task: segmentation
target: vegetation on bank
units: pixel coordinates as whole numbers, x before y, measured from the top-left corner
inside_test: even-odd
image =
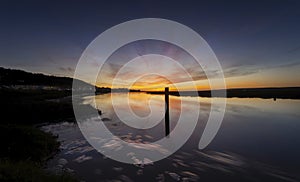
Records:
[[[31,126],[24,126],[13,124],[0,124],[0,135],[2,147],[2,150],[0,150],[0,181],[33,181],[31,182],[40,181],[77,181],[74,177],[68,174],[55,175],[45,171],[43,168],[46,160],[53,155],[57,151],[60,143],[56,141],[56,137],[49,133],[46,133],[38,129]]]
[[[87,90],[96,90],[94,86],[85,82],[76,79],[65,77],[50,76],[41,74],[25,72],[26,71],[0,68],[0,106],[1,112],[0,131],[1,143],[3,148],[0,152],[0,181],[76,181],[73,177],[67,174],[56,175],[46,172],[43,168],[45,161],[55,153],[59,149],[59,144],[56,139],[52,134],[43,132],[34,126],[45,123],[65,121],[74,122],[75,120],[72,103],[72,85],[74,80],[80,86],[78,94],[82,94]],[[101,93],[111,92],[106,88],[96,88]],[[92,106],[83,106],[84,109]]]
[[[27,88],[36,88],[57,89],[67,89],[67,90],[72,88],[72,84],[74,79],[69,77],[61,77],[49,75],[45,75],[40,73],[32,73],[21,70],[11,69],[0,67],[0,85],[5,86],[25,86],[23,87],[28,86]],[[95,87],[93,86],[80,80],[75,79],[82,87],[89,88],[89,89]],[[33,87],[28,87],[31,86]]]
[[[9,123],[28,124],[32,124],[65,120],[73,120],[74,116],[71,99],[71,92],[63,90],[33,90],[13,89],[9,89],[5,88],[0,90],[1,107],[2,117],[6,118],[4,122]]]
[[[49,133],[46,133],[38,129],[31,126],[26,126],[6,124],[7,125],[0,125],[0,132],[1,144],[6,147],[0,151],[0,159],[6,159],[15,161],[28,160],[33,161],[39,163],[41,163],[46,160],[46,159],[57,151],[60,143],[56,141],[56,137]]]
[[[74,121],[74,116],[71,99],[71,92],[66,90],[48,90],[40,89],[36,90],[22,89],[0,88],[0,102],[2,118],[0,125],[0,139],[2,146],[0,152],[0,181],[77,181],[74,177],[69,174],[54,175],[44,170],[43,167],[47,159],[54,155],[59,150],[59,142],[57,142],[56,137],[49,133],[46,133],[33,126],[39,123],[50,122],[58,122],[63,120]]]
[[[4,181],[27,182],[59,182],[63,181],[64,182],[68,182],[77,181],[74,177],[66,173],[59,175],[55,175],[45,172],[46,171],[41,168],[41,166],[34,163],[30,161],[23,161],[17,162],[5,161],[1,161],[0,164],[0,181]]]

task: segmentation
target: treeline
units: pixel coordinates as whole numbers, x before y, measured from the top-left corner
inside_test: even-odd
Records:
[[[70,89],[72,88],[73,78],[66,77],[62,77],[46,75],[39,73],[32,73],[26,72],[22,70],[8,69],[1,67],[0,68],[0,85],[3,86],[15,86],[20,85],[27,86],[31,85],[32,86],[43,86],[54,87],[64,89]],[[77,81],[85,87],[92,88],[93,86],[85,82],[78,80]]]

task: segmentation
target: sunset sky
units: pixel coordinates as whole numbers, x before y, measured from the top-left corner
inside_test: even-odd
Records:
[[[0,4],[0,58],[2,67],[11,68],[60,76],[68,76],[72,77],[77,63],[83,51],[95,37],[110,27],[129,20],[140,18],[163,18],[179,22],[193,29],[205,39],[215,53],[224,71],[227,87],[231,88],[252,87],[267,87],[300,86],[300,0],[244,1],[197,1],[193,2],[185,1],[178,2],[168,1],[108,1],[104,3],[100,1],[26,1],[4,1]],[[111,86],[111,79],[126,61],[138,56],[151,53],[155,53],[176,58],[181,65],[190,72],[199,89],[208,89],[207,80],[200,67],[195,66],[192,58],[177,47],[163,42],[141,41],[130,44],[119,50],[111,56],[105,65],[105,70],[100,71],[97,86]],[[124,72],[117,87],[126,87],[126,81],[142,73],[146,74],[149,66],[154,65],[157,60],[142,59],[141,64]],[[133,87],[138,89],[162,87],[170,83],[167,80],[156,75],[150,75],[141,79]],[[189,81],[170,65],[166,68],[163,64],[159,69],[165,69],[170,76],[175,77],[176,83],[183,88],[189,89]],[[82,78],[85,81],[90,82],[88,75]]]

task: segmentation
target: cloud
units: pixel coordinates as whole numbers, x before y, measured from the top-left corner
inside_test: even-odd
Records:
[[[58,68],[60,71],[67,72],[74,72],[75,70],[73,68],[69,67],[60,67]]]
[[[216,78],[220,76],[221,72],[215,69],[211,68],[204,71],[194,58],[180,48],[168,44],[163,42],[156,43],[152,41],[146,42],[138,42],[124,47],[112,55],[103,66],[98,75],[98,85],[104,84],[107,85],[111,85],[116,75],[123,66],[123,65],[127,66],[118,74],[118,78],[114,81],[120,85],[125,86],[138,77],[145,74],[149,76],[138,80],[134,85],[147,86],[165,84],[169,84],[168,77],[172,82],[174,84],[195,81],[207,80],[207,78]],[[274,65],[275,64],[267,65],[267,62],[255,63],[253,60],[261,61],[253,58],[248,58],[247,64],[242,64],[243,60],[239,60],[238,64],[233,64],[230,66],[223,69],[224,78],[246,76],[256,74],[265,70],[296,66],[300,64],[300,62],[292,62]],[[165,63],[161,60],[147,59],[147,57],[142,58],[138,64],[138,65],[125,65],[129,60],[152,53],[162,55],[171,58],[181,65],[187,73],[185,73],[173,63]],[[151,73],[156,71],[166,74],[166,79],[158,75],[151,75]],[[300,47],[296,47],[290,52],[297,51]]]
[[[229,77],[236,77],[249,75],[257,73],[261,70],[260,69],[256,67],[242,66],[240,67],[235,67],[224,70],[224,76],[228,78]]]
[[[287,53],[294,53],[297,52],[295,53],[299,52],[300,48],[300,46],[296,46],[298,47],[295,47],[287,51]]]
[[[282,68],[287,68],[291,67],[298,66],[300,65],[300,62],[291,62],[287,63],[274,65],[258,66],[254,65],[243,65],[231,67],[223,70],[225,78],[226,77],[236,77],[250,75],[255,74],[259,72],[261,72],[265,70],[275,69]]]
[[[286,68],[290,67],[299,66],[300,65],[300,61],[298,62],[293,62],[282,64],[271,66],[270,66],[266,69],[277,68]]]
[[[174,84],[188,82],[192,80],[195,81],[205,80],[209,77],[210,78],[216,78],[220,73],[216,70],[209,70],[205,72],[202,70],[200,66],[194,65],[189,66],[185,65],[185,69],[188,74],[183,74],[182,70],[176,67],[172,67],[168,70],[168,74],[167,78],[157,75],[149,75],[139,80],[134,84],[137,86],[145,86],[145,87],[164,84],[170,84],[172,83],[168,80],[172,80],[173,85]],[[296,66],[300,65],[300,62],[294,62],[290,63],[282,64],[262,67],[254,65],[245,65],[230,67],[223,70],[224,78],[237,77],[251,75],[261,72],[265,70]],[[115,64],[108,64],[103,70],[101,74],[102,79],[102,83],[111,84],[116,74],[122,66]],[[120,74],[117,83],[125,85],[135,78],[140,75],[140,72],[135,69],[137,67],[133,68],[128,67],[128,69]],[[172,79],[167,80],[171,77]],[[145,69],[145,74],[147,71]]]

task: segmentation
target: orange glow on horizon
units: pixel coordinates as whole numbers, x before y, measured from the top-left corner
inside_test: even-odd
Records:
[[[299,70],[295,75],[294,72],[289,72],[286,69],[283,75],[282,71],[285,69],[277,69],[263,72],[259,72],[255,74],[225,78],[226,87],[227,89],[238,88],[255,88],[278,87],[300,87],[300,80],[298,79],[300,76]],[[182,91],[193,90],[197,89],[198,90],[208,90],[212,89],[215,90],[221,88],[211,88],[207,79],[202,80],[198,80],[191,82],[184,82],[176,83],[172,84],[167,78],[162,78],[144,77],[136,82],[131,86],[117,85],[114,87],[112,87],[112,84],[106,83],[100,83],[96,85],[100,87],[119,88],[128,88],[137,90],[148,91],[163,91],[165,87],[169,87],[171,91],[181,90]],[[292,69],[297,69],[300,67],[296,67]],[[197,86],[195,89],[193,85]]]
[[[281,83],[281,84],[270,82],[265,82],[260,80],[258,81],[242,79],[237,80],[235,79],[226,79],[226,87],[227,89],[240,88],[254,88],[275,87],[290,87],[291,83]],[[135,84],[127,88],[130,89],[145,91],[164,91],[165,86],[166,87],[170,87],[170,91],[175,91],[179,90],[183,91],[194,90],[196,89],[192,87],[187,84],[185,85],[187,86],[177,86],[177,87],[172,84],[173,85],[162,83],[156,83],[158,84],[148,85],[135,85]],[[198,82],[197,80],[195,84],[197,90],[201,91],[202,90],[210,90],[211,88],[208,82],[206,81],[200,81],[206,83],[196,83]],[[120,88],[125,88],[127,87],[118,86],[112,87],[111,85],[107,84],[99,84],[98,87],[108,87],[113,89]],[[296,86],[300,86],[300,82],[299,84],[293,85]],[[213,88],[216,89],[220,89],[218,88]]]

